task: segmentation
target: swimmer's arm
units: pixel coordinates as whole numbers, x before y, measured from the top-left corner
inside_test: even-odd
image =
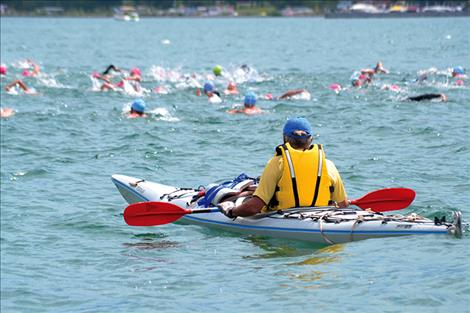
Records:
[[[295,95],[299,94],[305,91],[304,89],[298,89],[294,90],[290,90],[284,93],[284,94],[279,97],[279,99],[283,99],[294,96]]]

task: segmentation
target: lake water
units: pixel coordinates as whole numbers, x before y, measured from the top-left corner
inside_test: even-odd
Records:
[[[447,69],[459,65],[470,71],[470,18],[375,19],[350,20],[254,18],[220,19],[144,19],[137,23],[118,22],[111,19],[89,19],[1,18],[1,62],[8,66],[8,74],[1,78],[1,106],[14,108],[16,115],[1,120],[1,312],[449,312],[470,312],[470,238],[469,234],[470,148],[470,81],[459,87],[446,74]],[[443,215],[450,219],[452,210],[462,210],[464,218],[464,239],[447,236],[428,236],[376,239],[325,247],[290,241],[238,235],[196,227],[171,224],[152,228],[134,228],[126,225],[121,214],[126,204],[109,178],[115,172],[176,186],[195,187],[244,173],[257,177],[281,140],[282,125],[289,116],[305,116],[311,121],[318,141],[325,145],[327,156],[336,163],[351,199],[384,187],[410,187],[418,192],[414,203],[402,213],[414,212],[430,218]],[[162,85],[169,94],[147,93],[143,96],[151,113],[147,119],[128,119],[123,113],[136,96],[118,92],[100,92],[93,89],[90,73],[103,70],[111,64],[127,69],[137,66],[143,71],[143,86],[149,90]],[[195,73],[200,84],[216,63],[223,66],[227,75],[237,75],[239,65],[248,64],[253,70],[249,75],[235,76],[242,95],[225,97],[223,104],[209,104],[206,97],[197,97],[182,75]],[[228,109],[241,102],[244,91],[277,95],[294,88],[306,88],[311,94],[311,100],[257,100],[265,114],[251,116],[226,114]],[[5,93],[4,86],[20,75],[26,58],[38,62],[43,72],[36,78],[24,78],[25,83],[39,92],[38,96]],[[368,88],[350,89],[350,77],[354,70],[373,66],[380,60],[391,74],[378,76]],[[429,92],[444,92],[449,102],[408,102],[405,97]],[[422,85],[412,82],[421,69],[433,73]],[[337,95],[328,86],[336,82],[348,88]],[[228,80],[218,79],[215,85],[222,91]],[[398,84],[399,92],[383,89],[389,84]]]

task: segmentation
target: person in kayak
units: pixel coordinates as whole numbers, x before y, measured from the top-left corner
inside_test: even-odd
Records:
[[[295,207],[325,206],[334,204],[341,208],[349,206],[349,201],[342,181],[338,171],[333,162],[326,159],[322,146],[318,144],[312,144],[313,134],[310,124],[305,118],[290,118],[285,124],[283,130],[283,144],[277,147],[275,156],[268,161],[252,198],[237,206],[232,202],[225,201],[219,204],[220,211],[230,218],[251,216],[266,211],[274,211],[287,209]]]
[[[241,113],[249,115],[257,114],[262,113],[261,109],[255,106],[256,102],[256,96],[253,92],[249,92],[245,95],[244,102],[244,107],[242,108],[236,108],[228,111],[228,113],[232,114]]]
[[[428,94],[423,94],[421,95],[408,97],[407,100],[414,101],[423,101],[430,100],[446,102],[448,100],[447,96],[443,93],[432,93]]]
[[[128,118],[131,118],[146,117],[148,116],[144,113],[145,111],[145,102],[141,99],[137,99],[135,100],[134,100],[131,106],[131,109],[129,113]]]

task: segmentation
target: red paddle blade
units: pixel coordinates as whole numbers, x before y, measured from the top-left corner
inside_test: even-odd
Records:
[[[371,192],[358,199],[351,201],[351,204],[355,205],[363,209],[370,209],[375,212],[384,212],[388,211],[399,210],[407,207],[411,204],[415,197],[416,193],[414,190],[407,188],[386,188]]]
[[[129,205],[124,212],[124,219],[127,224],[131,226],[155,226],[170,223],[176,221],[184,215],[192,212],[170,203],[162,202],[140,202]]]

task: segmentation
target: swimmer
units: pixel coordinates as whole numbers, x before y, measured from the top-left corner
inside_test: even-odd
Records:
[[[40,73],[40,66],[32,61],[33,60],[27,60],[27,62],[30,66],[30,68],[28,69],[24,69],[22,73],[23,76],[26,77],[33,77]],[[31,69],[32,66],[32,71]]]
[[[329,89],[334,91],[337,94],[339,94],[342,89],[342,86],[341,85],[337,83],[334,83],[330,85],[329,88]]]
[[[443,93],[435,94],[429,93],[431,94],[424,94],[416,96],[408,97],[407,100],[414,101],[421,101],[430,100],[446,102],[448,100],[447,96]]]
[[[235,95],[239,93],[237,89],[236,83],[232,81],[228,83],[227,88],[224,92],[225,95],[229,95],[230,94]]]
[[[123,88],[125,92],[129,92],[129,90],[125,87],[126,82],[132,87],[134,92],[140,93],[141,91],[141,83],[140,85],[141,79],[141,72],[139,68],[132,68],[130,71],[130,75],[126,77],[123,78],[116,86],[116,87]]]
[[[129,76],[124,79],[134,81],[141,82],[141,72],[139,68],[132,68],[130,71],[130,76]]]
[[[167,88],[163,86],[156,86],[153,90],[154,93],[161,94],[168,94],[169,92]]]
[[[131,118],[146,117],[148,116],[144,113],[145,109],[145,102],[141,99],[137,99],[135,100],[134,100],[131,106],[131,109],[129,113],[128,118]]]
[[[280,96],[276,97],[271,93],[264,94],[262,97],[266,100],[278,100],[289,99],[294,98],[292,99],[310,100],[311,96],[311,95],[307,90],[303,89],[297,89],[293,90],[289,90],[284,93]]]
[[[104,70],[101,74],[97,72],[93,72],[92,77],[100,80],[104,81],[100,88],[101,91],[114,90],[118,87],[111,82],[112,72],[121,72],[123,71],[119,68],[111,64]]]
[[[1,64],[0,67],[0,75],[5,76],[7,73],[7,66],[5,64]]]
[[[214,86],[212,82],[206,82],[203,87],[204,93],[208,98],[208,101],[212,103],[218,103],[222,102],[221,97],[220,99],[220,94],[218,91],[214,90]]]
[[[371,76],[368,74],[367,74],[356,72],[355,71],[351,77],[351,83],[353,87],[359,88],[363,86],[368,85],[372,80],[372,76]]]
[[[1,108],[0,106],[0,117],[3,118],[7,118],[12,116],[16,113],[15,112],[12,108],[7,108],[9,107]]]
[[[457,66],[452,69],[452,77],[461,78],[465,76],[465,72],[462,66]]]
[[[5,86],[5,90],[8,92],[12,92],[17,86],[23,90],[26,94],[36,94],[36,91],[32,88],[28,88],[24,82],[20,80],[16,80]]]
[[[256,96],[253,92],[249,92],[245,95],[244,102],[244,107],[242,108],[236,108],[228,111],[228,113],[232,114],[241,113],[250,115],[262,113],[263,111],[259,108],[255,106],[256,102]]]
[[[382,85],[381,89],[384,90],[389,90],[395,92],[400,92],[401,90],[399,86],[395,84],[387,85],[389,84],[386,84]]]
[[[297,96],[303,99],[310,99],[310,94],[307,90],[303,89],[297,89],[293,90],[289,90],[277,98],[280,100],[291,98],[295,96]]]
[[[379,61],[373,69],[370,68],[366,69],[361,69],[360,72],[362,74],[368,75],[372,78],[373,75],[376,74],[382,73],[383,74],[388,74],[389,72],[387,69],[383,68],[383,64],[380,62]]]
[[[222,67],[220,65],[216,65],[213,69],[213,72],[215,76],[221,76],[222,74]]]

